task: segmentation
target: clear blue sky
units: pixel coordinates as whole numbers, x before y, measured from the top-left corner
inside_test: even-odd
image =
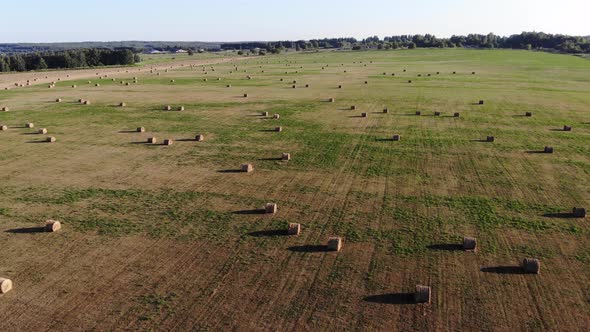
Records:
[[[125,40],[212,41],[292,40],[331,37],[351,37],[362,38],[375,35],[382,37],[389,35],[431,33],[441,37],[459,34],[493,32],[500,35],[507,35],[524,31],[539,31],[577,35],[590,35],[590,0],[355,0],[274,0],[219,0],[215,1],[187,0],[25,0],[7,1],[0,6],[2,25],[0,32],[0,42],[114,41]]]

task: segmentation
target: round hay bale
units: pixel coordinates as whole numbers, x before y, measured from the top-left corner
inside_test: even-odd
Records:
[[[125,83],[126,86],[130,86],[130,83],[128,82]]]
[[[283,130],[281,126],[277,127],[276,126],[274,131],[278,132],[282,132],[282,130]]]
[[[267,117],[269,114],[269,112],[262,112],[261,115],[265,117]]]
[[[173,79],[170,80],[171,83],[175,83],[175,80]]]
[[[460,113],[459,112],[455,112],[453,116],[456,117],[460,117]]]
[[[144,127],[138,127],[137,129],[136,127],[136,132],[143,133],[146,131]]]
[[[295,89],[296,89],[296,85],[292,85],[292,88]]]
[[[486,142],[493,142],[495,141],[495,137],[493,136],[487,136],[486,138]]]
[[[280,119],[280,115],[278,114],[274,114],[273,117],[275,119]]]
[[[472,75],[475,75],[476,73],[477,72],[472,72]]]
[[[395,134],[394,136],[393,134],[392,140],[395,141],[399,141],[401,140],[401,136],[399,134]]]
[[[56,142],[56,138],[54,137],[48,137],[47,139],[46,137],[46,142],[50,143],[54,143]]]
[[[408,70],[404,69],[403,68],[403,72],[406,72]]]
[[[414,295],[414,299],[415,303],[421,303],[430,304],[431,300],[431,287],[428,286],[416,285],[416,287]]]
[[[408,80],[408,84],[409,82],[411,85],[412,81],[413,80]]]
[[[244,96],[242,97],[247,98],[248,96],[248,94],[246,93],[242,95]]]
[[[285,80],[282,78],[279,80],[282,82]]]
[[[231,88],[231,84],[227,84],[226,88],[227,86],[227,88]]]
[[[0,278],[0,293],[4,294],[5,293],[9,292],[13,287],[12,281],[10,279],[4,278]]]
[[[361,112],[361,117],[365,118],[368,117],[368,114],[364,112],[362,114]]]
[[[440,116],[441,114],[441,112],[437,111],[435,111],[434,114],[434,116]]]
[[[40,128],[37,133],[40,134],[46,134],[48,133],[47,129],[43,128]]]
[[[284,161],[289,161],[291,160],[291,156],[290,153],[282,153],[281,159]]]
[[[207,82],[209,80],[206,78],[204,78],[203,81]]]
[[[0,131],[4,131],[8,130],[8,127],[5,125],[1,125],[0,127]]]
[[[453,70],[452,74],[456,74],[455,70],[454,72]]]
[[[301,231],[301,225],[298,223],[289,223],[287,233],[289,234],[287,235],[292,235],[296,236],[300,235]]]
[[[420,116],[421,115],[421,111],[417,111],[416,110],[415,115]]]
[[[387,107],[383,109],[383,113],[385,114],[389,113],[389,111]]]
[[[62,99],[61,98],[57,98],[56,101],[56,103],[58,103],[62,102]]]
[[[58,221],[52,220],[48,220],[46,221],[45,230],[47,232],[55,232],[61,230],[61,223]]]
[[[525,273],[539,274],[540,272],[540,267],[541,265],[539,260],[530,258],[524,258],[521,263],[521,267]]]
[[[330,97],[329,102],[334,103],[335,102],[335,98],[331,98]]]
[[[178,109],[178,111],[184,111],[185,109],[185,107],[184,106],[180,106]]]
[[[34,123],[26,123],[25,126],[27,128],[34,128]]]
[[[565,125],[563,128],[563,131],[572,131],[572,127],[570,126]]]
[[[463,242],[463,250],[467,251],[471,251],[475,252],[477,248],[477,242],[475,238],[471,237],[464,237]]]
[[[586,209],[582,207],[574,207],[572,211],[572,215],[576,218],[585,218],[586,216]]]
[[[84,103],[84,99],[78,99],[78,102],[82,104]]]
[[[306,83],[305,88],[309,88],[310,86],[311,85],[307,84]]]
[[[119,107],[126,107],[126,103],[124,102],[120,102],[119,105]]]
[[[173,139],[165,139],[163,142],[164,145],[169,146],[173,145],[174,142]]]
[[[241,167],[241,171],[244,172],[248,173],[253,172],[254,168],[252,164],[242,164]]]
[[[554,151],[553,147],[549,146],[545,146],[543,151],[545,152],[543,153],[550,153],[550,154],[554,152]]]
[[[356,106],[354,105],[353,105],[349,108],[352,110],[356,110]]]
[[[342,85],[339,85],[338,88],[341,89],[342,89]]]
[[[8,112],[10,109],[7,107],[2,107],[2,111],[4,112]]]
[[[96,82],[95,87],[100,87],[100,85],[101,84],[97,83]]]
[[[89,84],[93,83],[91,81],[87,81],[88,85]],[[59,79],[58,78],[58,80],[59,80]]]
[[[147,139],[147,143],[152,144],[156,144],[157,142],[157,138],[155,137],[151,137]]]
[[[77,85],[73,85],[70,87],[74,88],[77,88]]]
[[[170,105],[168,105],[164,107],[165,112],[166,111],[170,111],[172,109]]]
[[[89,105],[92,103],[90,101],[86,100],[84,101],[84,105]]]
[[[265,204],[265,213],[268,214],[273,214],[277,213],[278,207],[276,203],[269,203]]]
[[[327,245],[327,249],[330,251],[339,251],[342,249],[343,243],[343,239],[340,237],[329,237]]]
[[[195,136],[195,140],[198,142],[200,142],[204,141],[204,135],[200,134],[199,134]]]
[[[479,100],[479,104],[478,102],[479,105],[484,105],[484,100]]]

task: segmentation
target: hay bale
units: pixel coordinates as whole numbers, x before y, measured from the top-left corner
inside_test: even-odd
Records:
[[[437,111],[435,111],[434,114],[436,116],[440,116],[441,114],[441,112]]]
[[[383,113],[385,114],[389,113],[389,111],[387,107],[383,109]]]
[[[436,72],[437,75],[441,74],[439,73],[441,72]]]
[[[86,100],[85,100],[83,104],[85,105],[89,105],[92,103],[90,101]]]
[[[472,72],[472,75],[475,75],[476,73],[477,72]]]
[[[479,100],[478,104],[480,105],[484,105],[484,100]]]
[[[277,213],[278,207],[276,203],[266,203],[264,209],[266,214],[273,214]]]
[[[77,85],[73,85],[70,87],[74,88],[77,88]]]
[[[570,126],[565,125],[563,128],[563,131],[572,131],[572,127]]]
[[[291,156],[290,153],[282,153],[281,159],[284,161],[289,161],[291,160]]]
[[[414,299],[415,303],[421,303],[430,304],[431,302],[431,287],[428,286],[416,285],[414,296]]]
[[[269,114],[269,112],[262,112],[261,115],[265,117],[267,117]]]
[[[249,97],[248,96],[248,94],[246,93],[242,96],[245,98]]]
[[[342,89],[342,85],[339,85],[338,88],[341,89]]]
[[[10,292],[8,291],[12,290],[13,285],[11,280],[6,278],[0,278],[0,293],[4,294],[5,293]]]
[[[171,83],[175,83],[175,80],[173,79],[170,80]]]
[[[0,127],[0,131],[4,131],[8,130],[8,127],[5,125],[1,125]]]
[[[301,225],[298,223],[289,223],[287,232],[289,236],[290,235],[294,235],[296,236],[300,235],[301,231]]]
[[[184,111],[185,109],[185,107],[184,106],[180,106],[179,108],[178,106],[178,111]]]
[[[164,145],[169,146],[173,145],[174,142],[173,139],[165,139],[163,142]]]
[[[25,126],[27,128],[34,128],[34,123],[26,123]]]
[[[369,115],[365,112],[363,112],[362,114],[361,112],[361,117],[365,118]]]
[[[395,141],[399,141],[401,140],[401,136],[399,134],[395,134],[394,136],[393,134],[392,140]]]
[[[334,103],[335,102],[335,98],[331,98],[330,97],[329,102]]]
[[[131,84],[128,82],[126,82],[125,85],[128,86]]]
[[[7,107],[2,107],[1,111],[2,110],[4,112],[8,112],[10,109]]]
[[[45,230],[47,232],[55,232],[61,230],[61,223],[58,221],[52,220],[48,220],[46,221]]]
[[[275,127],[274,131],[278,132],[282,132],[282,128],[280,125],[279,127]]]
[[[460,117],[460,113],[459,112],[455,112],[453,116],[456,117]]]
[[[57,98],[56,101],[56,103],[58,103],[62,102],[62,99],[61,98]]]
[[[364,84],[367,85],[368,83],[368,81],[365,81]]]
[[[47,134],[48,132],[46,128],[40,128],[37,133],[40,134]]]
[[[415,115],[420,116],[421,115],[421,111],[417,111],[416,110]]]
[[[126,107],[126,103],[124,102],[120,102],[119,105],[119,107]]]
[[[307,84],[306,83],[305,88],[309,88],[310,86],[311,85]]]
[[[280,119],[280,115],[278,114],[274,114],[273,117],[275,119]]]
[[[86,83],[90,84],[93,82],[89,81]],[[58,78],[58,80],[59,80],[59,79]]]
[[[538,259],[526,258],[524,259],[523,259],[521,263],[521,267],[525,273],[539,274],[540,272],[540,262]]]
[[[464,237],[463,242],[463,250],[467,251],[471,251],[475,252],[477,248],[477,242],[475,238],[471,237]]]
[[[226,86],[227,88],[231,88],[231,84],[227,84]]]
[[[487,136],[486,138],[486,142],[493,142],[495,141],[495,137],[493,136]]]
[[[553,147],[549,146],[545,146],[543,152],[546,153],[550,153],[550,154],[554,152],[554,151]]]
[[[204,135],[200,134],[199,134],[195,136],[195,140],[199,142],[204,141]]]
[[[56,142],[56,138],[54,137],[48,137],[47,139],[46,137],[46,142],[50,143],[54,143]]]
[[[292,88],[295,89],[296,89],[296,85],[292,85]]]
[[[157,142],[157,138],[155,137],[151,137],[147,139],[147,143],[152,144],[156,144]]]
[[[329,237],[327,245],[327,249],[330,251],[339,251],[342,249],[343,243],[343,239],[340,237]]]
[[[252,164],[242,164],[241,167],[241,171],[244,172],[248,173],[253,172],[254,168]]]
[[[456,72],[454,71],[451,73],[456,74]]]
[[[138,127],[137,129],[136,127],[136,132],[143,133],[146,131],[144,127]]]
[[[586,216],[586,209],[582,207],[574,207],[572,211],[572,215],[577,218],[585,218]]]
[[[409,82],[411,85],[412,81],[413,80],[408,80],[408,84]]]
[[[169,105],[168,105],[164,107],[165,112],[166,111],[170,111],[171,110],[171,106]]]
[[[96,82],[95,87],[100,87],[100,85],[101,84],[97,83]]]
[[[352,110],[356,110],[356,106],[354,105],[353,105],[349,108]]]

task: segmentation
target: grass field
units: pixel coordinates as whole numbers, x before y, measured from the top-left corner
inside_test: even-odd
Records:
[[[388,52],[325,52],[262,57],[200,67],[179,66],[162,73],[119,74],[116,82],[94,78],[59,82],[50,90],[45,84],[0,92],[0,105],[11,109],[0,113],[0,124],[10,128],[0,132],[0,276],[13,280],[15,290],[0,296],[0,331],[68,330],[434,330],[546,330],[581,331],[590,329],[590,226],[587,220],[567,216],[574,206],[590,207],[590,61],[572,56],[505,50],[413,50]],[[541,275],[522,274],[512,268],[524,257],[541,259]],[[432,302],[429,306],[410,302],[416,284],[432,286]],[[60,233],[33,232],[49,218],[63,221]],[[324,252],[328,236],[343,236],[345,243],[341,252]],[[456,249],[466,235],[478,238],[477,254]],[[302,224],[302,235],[290,238],[281,232],[291,221]],[[267,202],[277,202],[279,210],[274,216],[256,213]],[[151,137],[175,139],[173,146],[144,144]],[[234,172],[246,161],[255,165],[253,174]],[[184,106],[186,111],[163,111],[165,105]],[[548,145],[556,148],[553,154],[534,153]],[[291,152],[292,161],[279,161],[282,152]],[[40,143],[49,135],[56,137],[57,143]],[[48,128],[48,135],[36,135],[36,128]],[[195,134],[205,134],[205,142],[194,142]],[[77,104],[79,98],[90,100],[92,105]],[[24,129],[25,122],[34,122],[35,129]],[[121,85],[135,76],[138,84]],[[491,135],[496,136],[493,143],[481,142]],[[564,124],[574,127],[572,132],[562,131]],[[402,136],[400,141],[389,140],[394,133]],[[142,125],[146,133],[132,132]],[[281,125],[284,132],[271,131]]]

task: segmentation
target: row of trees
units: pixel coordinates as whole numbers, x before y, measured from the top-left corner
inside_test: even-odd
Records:
[[[333,38],[317,39],[306,41],[282,41],[266,43],[255,42],[222,44],[222,49],[250,50],[258,47],[274,54],[285,49],[308,50],[327,48],[344,48],[357,50],[364,49],[432,48],[452,48],[456,47],[479,48],[537,49],[544,49],[570,53],[590,53],[590,42],[589,38],[564,35],[556,35],[539,32],[523,32],[523,33],[506,37],[498,36],[491,33],[486,35],[480,34],[470,34],[466,36],[453,36],[449,38],[438,38],[433,35],[411,35],[389,36],[382,39],[376,36],[360,40],[353,38]]]
[[[18,53],[10,55],[0,56],[0,72],[39,70],[47,69],[68,68],[93,67],[117,65],[129,65],[141,61],[140,57],[130,49],[114,49],[116,50],[90,48],[92,49],[79,49],[56,52],[50,52],[52,51],[23,54]]]

